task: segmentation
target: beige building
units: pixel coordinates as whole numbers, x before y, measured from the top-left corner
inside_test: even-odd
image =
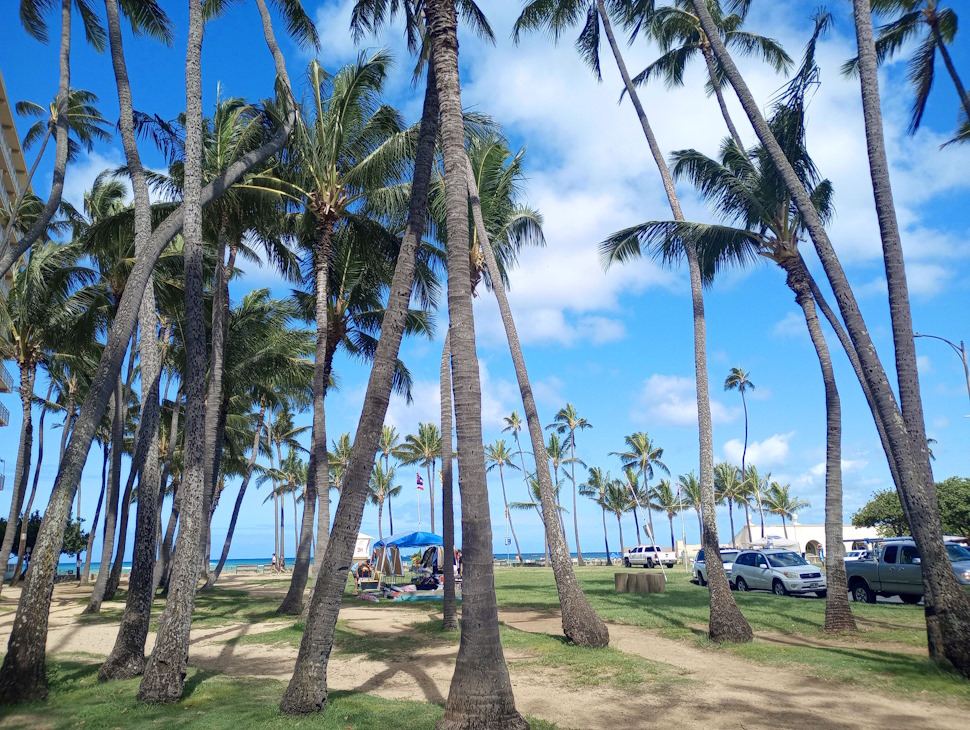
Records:
[[[827,548],[825,538],[825,524],[801,524],[796,521],[787,525],[787,531],[779,524],[765,525],[765,537],[767,541],[780,547],[788,547],[810,558],[818,556],[821,549],[823,553]],[[863,527],[861,528],[843,524],[843,538],[847,549],[851,549],[852,543],[857,542],[861,548],[864,544],[862,540],[879,538],[876,528]],[[753,513],[751,528],[753,536],[749,536],[747,525],[743,525],[741,530],[734,536],[738,547],[747,547],[753,544],[762,546],[760,520],[756,520],[757,515]]]

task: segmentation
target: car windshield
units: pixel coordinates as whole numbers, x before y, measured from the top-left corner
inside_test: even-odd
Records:
[[[960,561],[970,561],[970,550],[961,545],[955,544],[947,544],[946,547],[950,559],[955,562]]]
[[[728,551],[726,552],[721,552],[721,556],[722,562],[733,562],[739,553],[735,551]]]
[[[781,567],[800,566],[809,564],[800,556],[793,552],[786,552],[782,553],[772,554],[767,556],[771,567]]]

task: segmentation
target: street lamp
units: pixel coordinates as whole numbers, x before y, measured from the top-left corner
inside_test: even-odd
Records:
[[[959,346],[953,342],[945,338],[939,336],[915,333],[913,337],[918,337],[935,339],[943,342],[949,346],[957,355],[961,359],[964,369],[967,383],[968,397],[970,397],[970,369],[968,366],[967,352],[963,340],[960,341]]]

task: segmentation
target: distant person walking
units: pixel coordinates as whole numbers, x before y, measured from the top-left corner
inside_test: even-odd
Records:
[[[81,580],[81,571],[82,565],[81,560],[79,552],[76,557],[76,578],[79,583]]]
[[[272,554],[271,565],[271,569],[275,572],[279,572],[279,568],[277,562],[277,558],[275,552]]]

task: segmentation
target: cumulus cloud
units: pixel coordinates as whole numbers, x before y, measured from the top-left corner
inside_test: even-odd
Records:
[[[644,383],[638,399],[638,408],[635,412],[635,417],[656,425],[673,426],[697,427],[697,414],[696,381],[691,377],[655,374],[650,376]],[[716,424],[731,423],[740,416],[740,409],[727,406],[719,401],[711,399],[712,422]]]
[[[807,334],[807,329],[804,316],[796,312],[788,312],[782,319],[775,324],[772,331],[775,336],[788,338],[793,337],[800,337]]]
[[[760,467],[767,468],[783,465],[787,461],[790,451],[790,440],[794,435],[794,431],[784,434],[775,434],[761,441],[752,441],[748,443],[745,461],[748,465],[755,464]],[[724,444],[723,451],[726,461],[739,464],[744,450],[743,440],[737,439],[731,439]]]

